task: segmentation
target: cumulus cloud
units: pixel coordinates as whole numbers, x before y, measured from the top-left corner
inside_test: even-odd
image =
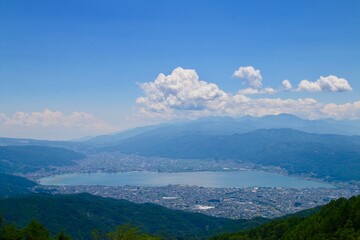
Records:
[[[84,128],[96,130],[109,130],[112,128],[104,122],[98,119],[92,115],[88,113],[84,112],[74,112],[69,115],[66,115],[61,112],[57,111],[53,111],[46,109],[42,112],[32,112],[28,113],[19,111],[12,116],[7,116],[3,114],[0,114],[0,126],[18,126],[25,127],[23,126],[42,127],[57,127],[80,128]]]
[[[245,83],[248,87],[244,89],[239,90],[238,94],[246,95],[257,94],[272,94],[278,91],[274,89],[269,87],[265,88],[263,86],[263,79],[261,75],[260,70],[255,68],[251,66],[241,66],[240,68],[233,73],[233,76],[237,78],[244,79]]]
[[[260,71],[261,70],[255,69],[255,68],[251,66],[247,66],[245,67],[241,66],[240,68],[233,73],[233,77],[234,76],[238,78],[246,80],[246,82],[249,86],[249,87],[254,89],[258,89],[262,88],[262,77]]]
[[[283,80],[282,83],[282,88],[286,91],[290,91],[292,89],[292,85],[289,80]]]
[[[242,66],[233,73],[233,76],[245,80],[245,83],[248,87],[239,91],[239,94],[247,95],[254,94],[272,94],[282,90],[283,91],[290,91],[292,88],[292,83],[288,80],[282,80],[282,88],[276,89],[268,87],[266,88],[263,87],[263,78],[261,74],[259,69],[255,69],[254,67],[250,66]],[[295,91],[324,92],[345,92],[353,90],[350,85],[346,79],[337,77],[338,76],[330,75],[326,77],[322,76],[317,80],[313,82],[308,80],[302,80],[298,85]]]
[[[203,116],[217,115],[240,116],[248,115],[259,116],[278,114],[283,113],[294,114],[301,117],[312,119],[326,117],[349,118],[360,118],[358,107],[359,103],[351,103],[343,105],[329,104],[323,104],[312,98],[298,99],[264,98],[251,98],[245,95],[253,91],[259,92],[264,91],[272,92],[271,88],[262,88],[261,84],[255,85],[261,88],[248,88],[240,91],[236,94],[227,93],[221,89],[215,84],[200,80],[195,70],[184,69],[179,67],[174,70],[170,75],[165,75],[161,73],[153,82],[139,84],[145,94],[137,99],[137,104],[140,113],[149,116],[168,119],[175,118],[195,118]],[[255,69],[247,68],[249,70],[239,70],[243,76],[252,76],[251,79],[259,79],[259,73]],[[283,85],[283,89],[291,89],[291,82],[284,80]]]
[[[317,92],[321,91],[326,92],[342,92],[351,91],[352,89],[347,80],[343,78],[337,78],[339,77],[332,75],[330,75],[326,77],[321,76],[317,81],[313,82],[306,80],[302,80],[299,84],[297,90],[298,91],[302,91]]]
[[[136,101],[144,113],[170,114],[174,111],[179,110],[177,111],[214,110],[225,102],[228,95],[215,84],[205,82],[200,80],[195,70],[184,69],[179,67],[174,69],[170,75],[166,76],[162,73],[152,82],[140,84],[140,86],[143,90],[145,95],[144,97],[139,97]]]

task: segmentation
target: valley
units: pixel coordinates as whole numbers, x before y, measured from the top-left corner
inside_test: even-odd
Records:
[[[88,154],[86,158],[76,160],[74,165],[48,168],[25,174],[26,177],[42,183],[35,188],[35,192],[49,192],[55,194],[65,194],[88,193],[100,196],[127,200],[138,203],[155,203],[173,209],[201,213],[212,216],[236,219],[250,219],[258,216],[272,218],[323,205],[334,199],[342,197],[349,197],[360,194],[360,187],[346,182],[335,182],[329,183],[310,177],[312,175],[289,175],[286,170],[273,166],[264,166],[257,164],[232,160],[194,159],[175,159],[159,157],[142,156],[117,152],[102,153]],[[232,175],[237,172],[251,175],[241,179],[237,182]],[[181,184],[181,179],[171,177],[173,173],[183,174],[185,183]],[[230,174],[227,178],[222,179],[222,174]],[[204,172],[213,174],[202,176]],[[121,173],[125,173],[118,178],[115,177]],[[168,177],[161,177],[163,172]],[[160,175],[161,179],[155,179]],[[159,183],[163,186],[155,186]]]
[[[102,136],[82,142],[66,142],[6,139],[0,139],[0,164],[4,173],[25,177],[26,181],[6,174],[4,178],[10,184],[0,186],[5,198],[21,195],[41,195],[44,202],[51,196],[62,198],[66,196],[95,196],[140,204],[152,204],[173,211],[178,211],[210,217],[230,219],[239,221],[248,220],[251,226],[258,224],[254,219],[262,219],[266,221],[308,210],[316,209],[337,199],[360,195],[360,187],[357,167],[360,163],[359,140],[357,136],[310,133],[287,128],[275,129],[258,129],[244,133],[228,132],[219,132],[205,133],[211,126],[222,124],[213,120],[204,124],[205,128],[194,128],[190,126],[205,120],[198,120],[181,124],[136,129],[111,136]],[[226,232],[219,229],[218,234]],[[178,233],[168,232],[173,236]],[[281,119],[288,116],[277,116]],[[36,182],[25,182],[29,180]]]

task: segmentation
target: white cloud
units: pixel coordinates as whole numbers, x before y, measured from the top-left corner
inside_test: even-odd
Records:
[[[263,88],[262,87],[262,77],[260,71],[260,70],[253,68],[255,67],[249,66],[245,67],[241,66],[240,68],[233,73],[233,77],[234,76],[241,79],[245,79],[250,88],[257,89]]]
[[[282,88],[286,91],[290,91],[292,89],[292,85],[289,80],[283,80],[282,83]]]
[[[342,118],[351,119],[360,119],[360,101],[356,101],[358,102],[351,103],[339,104],[340,105],[332,103],[328,104],[327,104],[323,107],[322,112],[328,116],[335,119],[344,119]]]
[[[227,115],[234,116],[241,116],[248,115],[255,116],[276,115],[282,113],[294,114],[298,116],[309,118],[317,118],[319,115],[317,110],[322,106],[316,100],[311,98],[301,99],[294,99],[266,98],[254,99],[248,98],[244,101],[245,100],[238,100],[240,95],[234,95],[232,101],[227,107]]]
[[[314,92],[321,91],[321,89],[319,85],[317,83],[308,81],[309,80],[302,80],[299,84],[297,90],[298,91],[305,91]]]
[[[29,113],[18,111],[13,116],[9,117],[5,116],[4,114],[0,114],[0,124],[3,126],[22,126],[49,127],[56,126],[54,127],[84,128],[96,130],[109,130],[112,128],[104,122],[98,119],[92,115],[88,113],[84,112],[74,112],[69,115],[66,115],[61,112],[57,111],[53,111],[46,109],[42,112],[33,112]]]
[[[330,75],[326,77],[321,76],[317,81],[313,82],[311,82],[307,80],[302,80],[299,84],[297,90],[298,91],[302,91],[317,92],[321,91],[326,92],[342,92],[351,91],[352,89],[347,80],[343,78],[337,78],[339,77],[332,75]]]
[[[250,88],[251,87],[239,90],[238,94],[246,95],[255,94],[272,94],[276,92],[276,90],[272,88],[264,88],[258,89]]]
[[[179,67],[175,69],[170,75],[166,76],[162,73],[152,82],[140,84],[140,86],[143,90],[145,95],[144,97],[139,97],[136,101],[140,107],[142,112],[152,114],[170,114],[174,111],[185,111],[208,110],[213,110],[223,103],[228,96],[224,91],[220,90],[216,84],[209,83],[200,80],[195,70],[183,69]]]
[[[189,70],[180,68],[176,68],[170,75],[161,74],[152,82],[145,83],[140,85],[144,92],[144,96],[138,98],[137,103],[139,108],[139,112],[147,116],[170,119],[173,118],[195,118],[203,116],[217,115],[240,116],[248,115],[259,116],[285,113],[294,114],[298,116],[311,119],[328,117],[347,118],[360,118],[358,111],[358,107],[359,103],[350,103],[344,106],[335,104],[331,105],[327,104],[323,104],[312,98],[301,99],[261,98],[249,98],[244,94],[255,93],[259,93],[263,91],[270,93],[277,90],[269,88],[261,88],[257,89],[249,88],[240,91],[236,94],[227,93],[220,89],[217,85],[200,80],[195,70]],[[284,81],[283,88],[290,89],[291,83]]]
[[[70,114],[65,114],[59,111],[53,111],[46,109],[41,112],[23,112],[19,111],[11,116],[7,116],[0,112],[0,132],[2,137],[23,138],[31,138],[53,140],[60,140],[77,139],[81,137],[95,136],[96,135],[103,134],[115,131],[116,129],[110,126],[103,121],[88,113],[84,112],[74,112]]]
[[[238,94],[246,95],[259,94],[272,94],[278,91],[274,89],[269,87],[265,88],[263,86],[263,82],[262,84],[263,79],[261,75],[260,70],[255,68],[251,66],[247,66],[245,67],[241,66],[240,68],[233,73],[233,76],[238,77],[236,78],[244,79],[246,84],[248,87],[244,89],[239,90]]]

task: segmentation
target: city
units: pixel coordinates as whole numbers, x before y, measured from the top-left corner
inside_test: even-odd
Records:
[[[222,217],[236,219],[250,219],[256,217],[275,218],[325,204],[332,200],[342,197],[348,198],[352,196],[360,194],[360,190],[354,190],[335,188],[316,188],[304,189],[282,188],[265,188],[259,187],[237,188],[215,188],[192,186],[171,185],[164,187],[115,186],[96,186],[92,185],[72,186],[45,186],[39,185],[33,190],[37,192],[50,192],[54,194],[67,194],[88,193],[104,197],[108,197],[127,200],[138,203],[151,203],[158,204],[173,209],[196,212],[218,217]]]
[[[127,200],[137,203],[155,203],[173,209],[202,213],[213,216],[237,219],[250,219],[256,217],[275,218],[325,204],[331,200],[343,197],[347,198],[360,194],[360,188],[356,185],[351,186],[347,183],[338,182],[334,188],[299,188],[265,187],[220,188],[184,185],[171,185],[159,187],[145,186],[112,186],[90,185],[38,185],[32,190],[36,192],[50,192],[56,194],[65,194],[88,193],[101,196]],[[177,159],[171,159],[155,157],[145,157],[132,154],[128,155],[117,152],[103,153],[89,154],[87,158],[77,161],[77,165],[43,169],[25,176],[34,180],[44,177],[58,174],[75,173],[116,172],[141,171],[170,172],[213,171],[221,171],[258,170],[286,175],[286,171],[277,167],[268,167],[231,160],[221,161],[217,160]]]

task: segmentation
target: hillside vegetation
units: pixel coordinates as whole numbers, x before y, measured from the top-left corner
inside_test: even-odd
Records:
[[[299,240],[358,240],[360,236],[360,196],[347,199],[342,198],[332,201],[319,209],[308,210],[266,223],[255,228],[234,233],[224,233],[257,225],[263,220],[232,220],[208,217],[203,215],[170,210],[150,204],[137,205],[126,201],[121,201],[96,197],[86,194],[66,196],[60,195],[56,196],[48,195],[32,195],[24,197],[4,200],[0,200],[0,208],[4,215],[4,220],[0,222],[0,240],[26,239],[47,240],[70,240],[70,236],[74,239],[94,239],[98,240],[117,239],[204,239],[217,232],[224,232],[223,234],[210,238],[214,240]],[[39,219],[39,221],[29,221],[29,219]]]
[[[0,172],[6,173],[17,172],[23,172],[37,170],[37,169],[52,166],[62,166],[71,165],[75,164],[73,160],[81,159],[85,157],[84,155],[68,149],[59,147],[38,146],[28,145],[26,146],[0,146]]]
[[[14,196],[19,195],[31,193],[32,192],[28,189],[38,184],[34,182],[24,178],[16,176],[4,174],[0,174],[0,198],[5,198]]]
[[[33,221],[23,228],[19,228],[12,224],[2,225],[2,220],[0,215],[0,240],[71,240],[72,238],[66,234],[63,231],[59,233],[52,237],[50,231],[37,221]],[[160,237],[152,236],[148,234],[143,233],[136,228],[129,225],[124,225],[118,227],[114,232],[110,232],[105,234],[100,234],[97,230],[92,231],[91,235],[91,239],[96,240],[154,240],[160,240]]]
[[[114,231],[117,226],[125,224],[130,224],[138,228],[142,231],[169,239],[175,238],[180,239],[202,239],[213,235],[257,226],[268,220],[262,218],[250,220],[234,220],[207,216],[202,214],[179,211],[169,209],[153,204],[137,204],[126,201],[99,197],[88,194],[68,195],[59,195],[38,194],[34,195],[26,195],[13,198],[0,200],[0,213],[3,217],[5,222],[14,224],[19,227],[23,227],[33,220],[37,220],[50,230],[53,235],[63,230],[76,239],[90,239],[90,234],[92,230],[97,229],[102,233]]]
[[[273,221],[251,230],[214,237],[213,240],[251,240],[255,239],[270,240],[313,240],[356,240],[360,239],[360,196],[356,197],[353,197],[347,200],[343,198],[333,201],[322,207],[319,211],[308,217],[292,217],[285,219]]]

